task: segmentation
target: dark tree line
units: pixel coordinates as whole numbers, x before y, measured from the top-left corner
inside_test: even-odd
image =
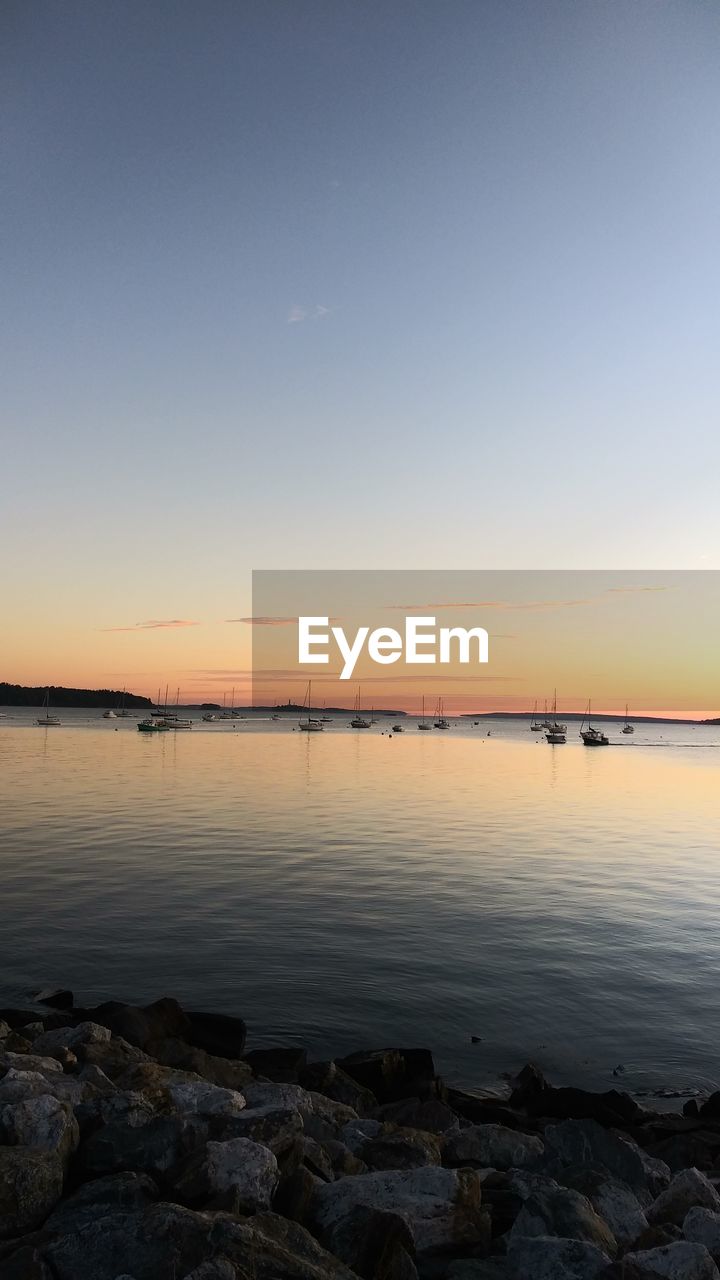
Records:
[[[128,708],[150,708],[153,702],[145,697],[110,689],[88,690],[50,686],[50,701],[53,707],[97,707],[112,709],[123,703]],[[19,706],[39,706],[43,702],[47,686],[37,687],[28,687],[4,682],[0,682],[0,705]]]

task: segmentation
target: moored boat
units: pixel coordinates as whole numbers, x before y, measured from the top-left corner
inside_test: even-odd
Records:
[[[50,714],[49,701],[50,690],[48,686],[43,703],[42,708],[45,712],[45,716],[37,718],[37,724],[42,727],[58,727],[62,725],[59,717]]]
[[[311,716],[311,682],[308,682],[306,697],[307,711],[307,716],[305,720],[299,720],[299,726],[300,730],[306,732],[319,732],[323,731],[324,727],[322,722],[319,718]]]
[[[367,719],[361,714],[360,695],[360,688],[358,685],[358,690],[355,701],[355,715],[350,722],[350,726],[357,729],[366,729],[371,727],[371,721]]]
[[[627,735],[634,733],[634,726],[629,722],[628,717],[628,704],[626,704],[625,713],[625,723],[622,729],[622,733]]]
[[[580,730],[580,735],[585,746],[594,747],[609,745],[609,740],[607,736],[599,730],[595,729],[590,723],[591,705],[589,700],[586,713],[588,725],[587,729],[582,729],[585,722],[585,716],[583,719]]]

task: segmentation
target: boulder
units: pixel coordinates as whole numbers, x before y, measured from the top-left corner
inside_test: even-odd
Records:
[[[316,1189],[323,1182],[305,1166],[301,1165],[281,1178],[273,1200],[274,1211],[297,1223],[305,1223],[309,1221]]]
[[[337,1066],[361,1085],[372,1092],[380,1103],[407,1098],[412,1096],[426,1098],[437,1096],[439,1088],[431,1052],[425,1049],[404,1049],[390,1048],[386,1049],[357,1052],[337,1060]]]
[[[556,1125],[547,1126],[544,1133],[545,1147],[544,1169],[547,1174],[561,1182],[563,1178],[563,1172],[569,1169],[590,1168],[623,1182],[634,1191],[644,1208],[669,1184],[670,1172],[667,1166],[649,1156],[632,1140],[620,1134],[608,1130],[593,1120],[569,1120]]]
[[[331,1161],[335,1177],[339,1178],[367,1172],[367,1165],[355,1154],[339,1140],[330,1139],[323,1142],[322,1146]]]
[[[581,1168],[574,1172],[568,1172],[564,1178],[564,1184],[586,1196],[595,1210],[610,1228],[619,1245],[626,1246],[635,1242],[648,1227],[647,1218],[637,1197],[627,1185],[602,1173],[586,1168]]]
[[[148,1175],[131,1172],[124,1172],[88,1181],[81,1186],[72,1195],[58,1204],[45,1223],[43,1234],[56,1238],[91,1224],[108,1213],[118,1211],[131,1212],[143,1209],[156,1201],[159,1195],[157,1185]]]
[[[328,1229],[325,1239],[329,1250],[350,1267],[354,1273],[366,1280],[416,1280],[417,1272],[414,1262],[415,1252],[412,1234],[405,1219],[399,1214],[358,1204],[346,1215],[338,1220]]]
[[[251,1067],[254,1074],[275,1082],[298,1082],[299,1076],[307,1061],[307,1051],[297,1045],[287,1047],[276,1047],[254,1050],[244,1055],[244,1061]]]
[[[422,1131],[384,1124],[380,1133],[367,1139],[358,1154],[368,1167],[373,1170],[407,1169],[420,1168],[441,1163],[441,1144],[436,1136]]]
[[[509,1264],[506,1258],[489,1257],[484,1259],[470,1258],[459,1259],[451,1263],[445,1273],[445,1280],[512,1280]]]
[[[564,1239],[554,1236],[540,1236],[528,1237],[518,1236],[511,1240],[508,1249],[508,1259],[513,1280],[594,1280],[610,1262],[610,1257],[595,1245],[587,1241],[572,1239]]]
[[[24,1071],[11,1068],[0,1081],[0,1105],[19,1102],[44,1095],[48,1095],[71,1104],[74,1108],[93,1093],[92,1087],[87,1082],[60,1072],[49,1072],[45,1075],[32,1071]]]
[[[185,1015],[190,1027],[185,1036],[191,1044],[213,1056],[230,1059],[238,1059],[243,1056],[246,1040],[246,1025],[243,1019],[232,1016],[207,1012],[191,1011]]]
[[[63,1165],[57,1154],[21,1147],[0,1147],[0,1239],[7,1239],[19,1236],[40,1226],[60,1198],[63,1186]]]
[[[37,1002],[59,1010],[65,1010],[72,1009],[74,1002],[74,997],[73,992],[67,989],[57,988],[47,988],[38,992],[33,998]]]
[[[471,1126],[453,1131],[447,1135],[444,1147],[443,1162],[451,1166],[470,1165],[476,1167],[490,1167],[501,1170],[537,1165],[543,1156],[544,1145],[540,1138],[495,1124]]]
[[[44,1252],[54,1280],[117,1280],[121,1276],[130,1276],[135,1280],[186,1280],[193,1271],[221,1261],[231,1263],[239,1280],[336,1280],[358,1280],[349,1269],[326,1252],[301,1226],[269,1213],[242,1220],[223,1213],[203,1214],[173,1204],[161,1203],[136,1213],[111,1213],[47,1246]]]
[[[375,1137],[381,1132],[383,1125],[379,1120],[368,1118],[359,1118],[349,1122],[342,1127],[339,1137],[343,1144],[354,1154],[358,1154],[367,1140]]]
[[[371,1091],[359,1083],[333,1061],[323,1061],[308,1064],[298,1073],[298,1083],[308,1091],[320,1093],[326,1097],[350,1107],[359,1115],[366,1115],[376,1107],[377,1100]]]
[[[245,1138],[265,1146],[277,1156],[281,1155],[294,1145],[303,1132],[303,1121],[298,1111],[292,1108],[268,1107],[249,1107],[229,1118],[220,1125],[213,1125],[212,1129],[213,1137],[225,1142],[235,1138]]]
[[[168,1037],[188,1038],[191,1030],[190,1021],[176,1000],[169,998],[163,998],[146,1006],[138,1007],[115,1001],[107,1002],[92,1009],[83,1011],[84,1016],[108,1028],[114,1037],[119,1037],[138,1048],[152,1052],[152,1044]]]
[[[486,1221],[480,1211],[481,1193],[480,1179],[474,1171],[429,1167],[405,1171],[376,1172],[346,1177],[317,1189],[314,1214],[322,1239],[330,1239],[341,1221],[360,1205],[401,1215],[408,1224],[418,1256],[476,1245],[483,1239]]]
[[[17,1146],[29,1147],[57,1155],[64,1164],[79,1145],[79,1128],[71,1106],[45,1094],[15,1103],[8,1104],[0,1108],[0,1133],[4,1142]]]
[[[710,1254],[702,1244],[679,1241],[658,1248],[625,1254],[622,1264],[631,1275],[652,1280],[661,1277],[667,1280],[720,1280],[720,1274]]]
[[[276,1157],[265,1147],[243,1137],[223,1142],[208,1142],[203,1152],[196,1155],[173,1183],[175,1193],[191,1205],[199,1206],[222,1197],[221,1203],[237,1214],[251,1214],[270,1208],[272,1197],[279,1180],[279,1172]]]
[[[243,1095],[236,1091],[222,1088],[204,1081],[194,1082],[171,1083],[168,1092],[173,1105],[182,1114],[190,1114],[202,1116],[229,1116],[238,1115],[246,1107],[246,1101]]]
[[[693,1207],[687,1214],[683,1223],[683,1235],[687,1241],[704,1245],[716,1262],[720,1261],[720,1213],[701,1207]]]
[[[617,1242],[611,1230],[595,1211],[588,1199],[570,1188],[558,1187],[535,1192],[524,1202],[510,1232],[510,1242],[521,1237],[546,1237],[551,1236],[589,1242],[610,1257],[614,1257],[617,1251]]]
[[[65,1026],[52,1030],[44,1031],[42,1035],[38,1036],[33,1043],[33,1052],[54,1057],[59,1050],[68,1049],[75,1051],[78,1046],[82,1045],[107,1043],[111,1037],[109,1029],[101,1024],[90,1022],[82,1022],[74,1026]]]
[[[136,1127],[131,1127],[120,1120],[109,1123],[93,1133],[81,1147],[79,1154],[82,1168],[86,1176],[99,1176],[125,1171],[145,1172],[152,1176],[166,1175],[189,1154],[203,1144],[206,1138],[206,1131],[201,1121],[173,1115],[159,1115]]]
[[[380,1121],[440,1135],[459,1128],[459,1118],[446,1103],[434,1098],[423,1100],[415,1098],[409,1098],[385,1104],[372,1110],[372,1116]],[[359,1115],[363,1114],[362,1110],[356,1106]]]
[[[188,1044],[182,1039],[169,1037],[152,1044],[152,1053],[157,1062],[167,1066],[192,1073],[221,1087],[234,1089],[242,1092],[245,1086],[252,1078],[252,1069],[246,1062],[230,1059],[219,1055],[214,1056],[199,1047]]]
[[[699,1112],[700,1116],[705,1119],[720,1119],[720,1091],[715,1091],[707,1100],[700,1105]]]
[[[45,1076],[49,1072],[62,1073],[62,1065],[55,1058],[32,1053],[19,1054],[11,1051],[4,1051],[0,1045],[0,1077],[5,1075],[7,1071],[14,1069],[20,1071],[32,1071]]]
[[[678,1225],[682,1224],[689,1210],[695,1207],[702,1207],[716,1212],[720,1211],[720,1198],[714,1186],[702,1172],[694,1168],[685,1170],[675,1175],[670,1184],[655,1200],[646,1212],[649,1223],[672,1223]]]

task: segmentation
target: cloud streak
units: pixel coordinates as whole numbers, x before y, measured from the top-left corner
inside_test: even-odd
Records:
[[[105,632],[136,632],[155,629],[170,629],[191,627],[201,625],[198,621],[178,619],[173,619],[169,620],[151,620],[140,622],[130,626],[123,626],[100,629]]]
[[[299,324],[309,319],[314,320],[321,319],[330,314],[333,309],[321,304],[317,304],[311,307],[295,304],[289,308],[286,320],[287,324]]]
[[[420,604],[398,604],[385,606],[390,609],[408,611],[458,609],[480,609],[504,611],[537,611],[572,608],[604,602],[609,595],[627,595],[654,592],[662,592],[669,589],[664,586],[631,586],[625,587],[608,588],[599,595],[582,598],[561,600],[515,601],[492,600],[436,602]]]
[[[229,619],[225,619],[226,623],[242,623],[257,626],[283,626],[296,624],[298,621],[298,617],[287,617],[279,616],[259,615]]]

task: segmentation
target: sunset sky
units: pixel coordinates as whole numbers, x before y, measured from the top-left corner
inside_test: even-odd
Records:
[[[683,0],[368,0],[265,0],[261,3],[9,0],[0,19],[3,140],[1,365],[2,407],[0,680],[155,691],[167,681],[191,702],[249,688],[252,625],[251,569],[610,569],[639,571],[720,568],[717,504],[720,145],[720,7]],[[678,662],[672,684],[632,665],[589,690],[588,672],[567,657],[562,681],[569,694],[716,715],[720,699],[699,668]],[[546,671],[525,656],[523,684],[498,690],[504,705],[543,694]],[[599,635],[609,622],[586,608],[565,611]]]

